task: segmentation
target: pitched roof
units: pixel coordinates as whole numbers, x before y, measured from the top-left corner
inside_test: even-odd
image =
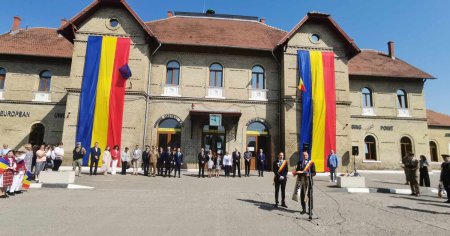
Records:
[[[357,75],[378,76],[385,77],[408,78],[433,79],[433,76],[417,68],[398,58],[393,59],[385,53],[372,50],[362,50],[359,54],[352,58],[349,62],[349,75]]]
[[[45,57],[68,58],[72,58],[73,45],[67,40],[56,33],[56,29],[48,28],[32,28],[28,29],[21,29],[0,35],[0,54],[17,55],[38,56]]]
[[[69,40],[73,42],[74,36],[74,32],[78,29],[76,28],[92,15],[100,8],[104,6],[121,7],[125,8],[128,11],[147,34],[147,35],[155,41],[158,42],[158,40],[153,33],[145,24],[142,20],[137,14],[128,4],[125,0],[95,0],[94,2],[84,9],[71,19],[68,21],[58,29],[58,32]]]
[[[436,112],[432,110],[427,110],[427,122],[429,126],[449,126],[450,128],[450,116],[445,114]]]
[[[345,32],[334,20],[329,14],[320,13],[316,12],[309,12],[294,28],[277,43],[279,47],[287,43],[296,33],[306,22],[311,21],[321,23],[329,24],[332,28],[343,41],[345,46],[346,46],[350,53],[349,57],[351,58],[360,52],[359,48],[354,41],[354,40],[349,37]]]
[[[158,37],[162,44],[177,44],[184,45],[207,46],[224,47],[239,48],[261,50],[268,50],[272,51],[275,47],[278,41],[286,35],[285,31],[271,27],[257,21],[250,20],[228,19],[218,18],[196,17],[175,16],[164,19],[145,23]]]

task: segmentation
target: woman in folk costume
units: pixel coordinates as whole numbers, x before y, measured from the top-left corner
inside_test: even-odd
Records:
[[[14,176],[16,168],[16,162],[12,150],[9,150],[6,155],[1,158],[3,162],[3,163],[7,163],[8,167],[6,169],[2,170],[2,174],[3,182],[1,194],[2,192],[2,198],[6,198],[6,192],[10,190],[13,183]],[[14,195],[14,193],[10,193],[9,195]]]
[[[110,171],[111,159],[110,147],[108,145],[105,149],[105,151],[103,153],[102,164],[102,168],[104,171],[104,175],[107,175],[108,171]]]
[[[297,163],[296,171],[293,172],[293,176],[297,175],[297,179],[294,191],[293,200],[298,202],[298,197],[297,193],[300,188],[300,201],[302,208],[301,214],[306,214],[306,203],[308,200],[308,194],[311,190],[309,178],[311,174],[311,178],[316,175],[316,171],[314,161],[310,160],[308,152],[304,151],[302,160]],[[313,209],[309,209],[310,211]]]
[[[117,171],[117,167],[120,156],[120,152],[119,147],[118,145],[115,145],[111,153],[112,167],[111,174],[114,175],[115,175]]]
[[[11,193],[20,194],[23,192],[21,190],[22,186],[22,182],[26,171],[26,167],[25,156],[26,156],[25,152],[17,151],[15,152],[14,152],[16,164],[16,173],[14,176],[13,183],[10,190]]]

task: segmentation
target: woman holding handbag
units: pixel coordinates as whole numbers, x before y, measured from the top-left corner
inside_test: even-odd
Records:
[[[115,145],[111,153],[112,167],[111,174],[114,175],[116,174],[118,161],[120,157],[119,145]]]

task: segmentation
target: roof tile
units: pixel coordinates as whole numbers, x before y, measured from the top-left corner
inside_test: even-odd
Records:
[[[445,114],[436,112],[432,110],[427,110],[427,122],[429,126],[449,126],[450,128],[450,116]]]
[[[20,30],[0,35],[0,54],[20,55],[50,57],[63,58],[72,58],[73,45],[69,41],[57,34],[56,29],[46,28],[31,28],[29,29],[20,29]]]
[[[146,24],[163,44],[175,44],[188,45],[207,46],[228,47],[263,50],[273,50],[279,40],[285,36],[287,32],[271,27],[256,21],[197,17],[184,17],[176,16],[160,20],[145,23]]]
[[[359,54],[352,58],[349,62],[349,75],[358,75],[377,76],[386,77],[409,78],[434,79],[433,76],[413,66],[398,58],[394,59],[384,53],[373,50],[362,50]]]

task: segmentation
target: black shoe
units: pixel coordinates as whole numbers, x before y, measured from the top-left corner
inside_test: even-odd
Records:
[[[286,204],[284,203],[282,203],[281,206],[285,208],[288,208]]]
[[[1,196],[0,197],[1,198],[7,198],[9,197],[5,194]]]
[[[275,208],[278,208],[278,203],[277,201],[274,205]]]
[[[8,195],[11,196],[15,196],[15,193],[13,192],[8,192]]]
[[[15,191],[15,194],[22,194],[22,191]]]
[[[304,209],[299,213],[302,215],[306,213],[306,210]]]

